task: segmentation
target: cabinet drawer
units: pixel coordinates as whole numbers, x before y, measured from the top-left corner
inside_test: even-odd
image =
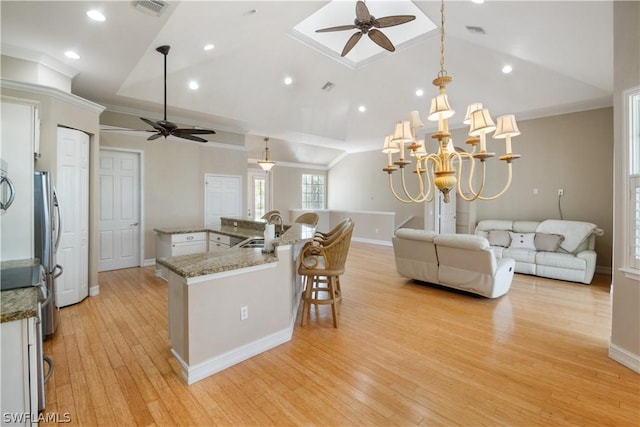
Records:
[[[213,244],[218,243],[223,244],[229,246],[231,245],[231,237],[229,236],[216,233],[209,232],[209,238],[210,244]]]
[[[206,232],[197,232],[195,233],[191,233],[173,234],[171,238],[171,243],[181,243],[199,241],[206,241]]]

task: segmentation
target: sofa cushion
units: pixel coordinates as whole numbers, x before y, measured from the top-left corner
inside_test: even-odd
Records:
[[[487,239],[481,236],[464,234],[441,234],[435,236],[433,241],[437,245],[447,246],[456,248],[477,250],[490,249],[489,243]]]
[[[509,232],[511,238],[511,242],[509,248],[517,249],[521,249],[536,250],[535,244],[534,243],[535,233],[519,233]]]
[[[511,242],[511,238],[509,232],[505,230],[489,230],[488,236],[489,244],[492,246],[508,247]]]
[[[515,261],[525,263],[535,264],[536,260],[536,256],[537,252],[534,250],[519,248],[513,248],[505,248],[502,254],[503,258],[513,258]]]
[[[396,236],[400,238],[415,240],[419,240],[429,242],[433,242],[434,237],[436,233],[432,231],[428,231],[415,229],[405,228],[401,228],[396,231]]]
[[[552,252],[556,252],[559,248],[561,244],[564,239],[564,236],[556,234],[536,233],[534,240],[535,246],[538,251]]]
[[[595,231],[597,227],[595,224],[579,221],[557,220],[546,220],[541,222],[536,232],[555,234],[562,234],[565,238],[560,247],[568,252],[575,252],[580,245]]]
[[[536,256],[536,263],[541,266],[549,266],[559,268],[567,269],[584,270],[586,266],[586,261],[583,259],[570,254],[545,252],[538,252]]]

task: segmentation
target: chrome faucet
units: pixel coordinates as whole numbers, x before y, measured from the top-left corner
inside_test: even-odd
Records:
[[[284,231],[284,223],[282,218],[280,214],[276,213],[273,213],[269,218],[267,224],[272,224],[272,220],[274,217],[279,218],[279,220],[280,230],[278,234],[276,234],[276,237],[278,237],[282,235]]]

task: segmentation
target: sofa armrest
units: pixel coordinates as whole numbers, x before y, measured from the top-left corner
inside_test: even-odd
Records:
[[[584,279],[581,281],[586,284],[590,284],[593,278],[595,272],[597,256],[596,252],[592,250],[584,250],[576,254],[576,257],[580,258],[585,260],[586,266],[584,274]]]

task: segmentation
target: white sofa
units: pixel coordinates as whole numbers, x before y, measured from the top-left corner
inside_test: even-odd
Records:
[[[477,224],[475,234],[488,239],[497,258],[507,257],[515,260],[515,272],[543,277],[590,284],[596,267],[595,236],[604,233],[595,224],[577,221],[557,220],[533,221],[491,220],[482,220]]]
[[[514,260],[507,258],[497,259],[485,237],[461,234],[437,234],[427,231],[411,229],[398,229],[392,240],[394,249],[397,272],[404,277],[458,289],[491,298],[495,298],[504,295],[510,288],[514,273]]]

